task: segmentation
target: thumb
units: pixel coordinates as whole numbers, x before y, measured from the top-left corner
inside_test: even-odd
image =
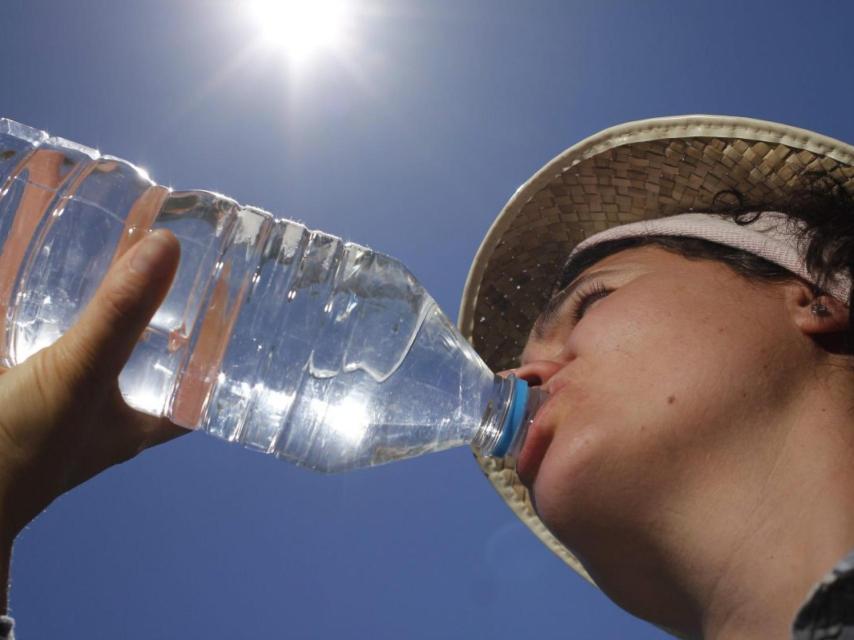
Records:
[[[64,373],[73,377],[75,372],[83,376],[94,375],[99,379],[115,379],[130,356],[134,346],[167,293],[179,261],[180,243],[170,231],[158,230],[149,233],[112,265],[100,286],[76,323],[56,342],[55,347],[62,356]]]

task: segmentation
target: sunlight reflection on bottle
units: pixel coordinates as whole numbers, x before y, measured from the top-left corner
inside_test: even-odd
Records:
[[[19,325],[15,333],[14,352],[14,357],[16,362],[21,362],[27,359],[37,352],[51,345],[61,336],[63,332],[55,323],[46,322],[42,321],[37,328],[32,326],[33,323],[28,323],[31,326],[25,325]]]
[[[323,399],[313,398],[311,402],[314,410],[320,415],[328,433],[328,437],[338,440],[341,444],[351,447],[357,447],[362,440],[369,424],[370,418],[365,402],[357,396],[349,396],[335,404],[327,404]]]

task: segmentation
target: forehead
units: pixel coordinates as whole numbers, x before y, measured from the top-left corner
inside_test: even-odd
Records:
[[[621,266],[631,263],[641,262],[656,265],[670,264],[674,260],[683,260],[684,258],[658,245],[649,244],[638,247],[631,247],[618,250],[603,257],[587,267],[579,273],[578,277],[603,267],[610,267]]]

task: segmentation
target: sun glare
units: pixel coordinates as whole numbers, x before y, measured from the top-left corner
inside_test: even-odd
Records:
[[[301,60],[323,51],[335,50],[342,45],[351,15],[349,4],[346,0],[251,0],[246,4],[250,14],[259,29],[260,36],[265,45],[274,47],[283,51],[292,59]]]

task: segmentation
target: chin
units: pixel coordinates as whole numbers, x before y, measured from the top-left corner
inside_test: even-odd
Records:
[[[597,448],[585,443],[568,451],[552,446],[544,458],[529,493],[535,510],[551,532],[567,546],[572,547],[569,532],[582,534],[589,525],[595,525],[598,518],[594,514],[608,508],[603,502],[602,482],[607,482],[607,474],[601,474],[604,467],[601,456],[595,455]]]

